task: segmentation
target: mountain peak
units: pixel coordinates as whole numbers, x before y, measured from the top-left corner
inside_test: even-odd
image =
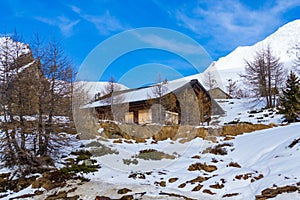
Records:
[[[216,71],[220,74],[221,79],[220,81],[223,89],[224,89],[228,79],[233,79],[231,80],[237,81],[240,79],[239,74],[244,73],[245,64],[245,60],[250,61],[255,57],[256,53],[269,46],[273,52],[274,55],[280,58],[280,62],[284,65],[285,68],[291,68],[294,60],[296,56],[296,50],[295,48],[297,44],[300,45],[300,19],[297,19],[282,26],[269,36],[263,40],[251,46],[240,46],[226,56],[221,58],[217,60],[214,66]]]

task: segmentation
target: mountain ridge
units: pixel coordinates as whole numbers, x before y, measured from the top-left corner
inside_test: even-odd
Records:
[[[245,64],[245,60],[251,61],[255,57],[256,53],[269,46],[273,52],[274,55],[280,58],[280,62],[285,66],[283,67],[290,70],[293,66],[293,62],[296,57],[297,50],[295,48],[297,44],[300,45],[300,19],[297,19],[282,26],[278,28],[275,32],[268,36],[264,39],[250,46],[240,46],[238,47],[226,56],[220,58],[212,63],[207,69],[204,74],[210,71],[214,73],[219,84],[219,88],[225,89],[228,79],[232,79],[234,81],[241,82],[239,75],[244,72]]]

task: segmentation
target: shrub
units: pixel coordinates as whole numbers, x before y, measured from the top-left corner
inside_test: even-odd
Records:
[[[232,167],[241,168],[241,167],[238,163],[234,162],[230,162],[227,166],[228,167]]]
[[[232,144],[230,143],[222,143],[224,144],[219,144],[213,147],[209,147],[202,152],[203,153],[209,153],[217,155],[225,155],[227,154],[227,150],[224,148],[222,147],[228,146],[232,146]]]
[[[71,155],[75,155],[78,156],[76,160],[78,162],[84,160],[90,159],[91,155],[92,156],[91,152],[90,152],[86,150],[79,150],[81,151],[71,152]]]
[[[170,159],[175,159],[175,156],[173,155],[166,154],[163,152],[158,151],[154,149],[144,149],[146,150],[141,150],[138,155],[137,155],[134,157],[146,160],[153,160]]]
[[[101,145],[102,144],[96,141],[92,141],[92,142],[86,145],[86,147],[100,147]]]
[[[136,159],[131,159],[133,160],[129,159],[123,159],[123,163],[127,165],[133,164],[136,165],[138,164],[138,160]]]
[[[92,148],[90,151],[92,155],[96,157],[100,157],[108,154],[119,154],[119,152],[118,151],[105,146],[106,145],[102,145],[102,144],[98,147]]]
[[[190,171],[198,171],[203,170],[207,172],[212,172],[218,169],[217,168],[217,167],[213,165],[207,165],[205,162],[204,164],[200,163],[197,163],[190,165],[188,169]]]
[[[65,167],[61,169],[62,172],[66,174],[72,173],[70,174],[83,173],[89,173],[98,171],[98,167],[99,168],[101,167],[98,165],[90,165],[80,164],[82,165],[75,164],[77,165],[73,165],[70,167]]]

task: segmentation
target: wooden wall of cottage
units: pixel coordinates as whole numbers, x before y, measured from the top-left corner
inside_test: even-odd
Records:
[[[154,99],[138,102],[134,102],[130,103],[126,106],[122,105],[116,106],[112,106],[112,111],[110,106],[99,108],[96,109],[100,119],[120,121],[125,123],[146,124],[152,123],[174,125],[172,124],[193,125],[197,125],[202,124],[209,121],[212,113],[212,103],[210,95],[206,91],[205,89],[200,87],[196,85],[197,86],[183,88],[175,93],[171,93],[161,98]]]

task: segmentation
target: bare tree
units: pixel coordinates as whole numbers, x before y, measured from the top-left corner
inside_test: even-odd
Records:
[[[229,96],[235,96],[238,88],[236,83],[238,82],[231,80],[233,79],[228,79],[228,85],[226,86]]]
[[[26,174],[35,169],[52,164],[51,151],[56,148],[56,137],[50,137],[56,133],[54,129],[55,124],[54,115],[70,115],[71,95],[72,87],[73,71],[69,62],[65,62],[63,57],[54,43],[52,48],[47,49],[41,46],[41,42],[37,39],[33,46],[34,51],[32,52],[28,45],[21,42],[21,39],[16,33],[13,38],[3,37],[4,41],[0,47],[0,108],[1,115],[3,116],[0,128],[4,134],[0,134],[0,148],[5,150],[0,157],[8,167],[17,166],[22,174]]]
[[[156,81],[155,85],[152,88],[152,92],[154,96],[150,95],[150,104],[155,104],[153,105],[152,105],[154,121],[160,123],[160,124],[164,124],[165,120],[165,105],[169,104],[168,103],[167,100],[162,98],[167,92],[168,90],[167,83],[168,83],[167,79],[163,80],[160,74],[157,74]],[[155,100],[152,99],[154,98]]]
[[[49,43],[45,49],[46,53],[43,59],[42,68],[46,81],[42,86],[43,92],[39,95],[43,98],[40,99],[44,105],[42,113],[47,116],[47,120],[44,125],[44,135],[43,139],[39,143],[39,154],[42,156],[49,156],[49,153],[54,149],[51,142],[51,134],[55,134],[53,127],[55,123],[54,120],[55,115],[60,114],[70,114],[71,106],[72,84],[74,76],[74,72],[72,68],[70,60],[65,55],[62,48],[60,44],[57,40],[54,40]]]
[[[25,166],[29,166],[34,164],[33,158],[33,154],[31,151],[31,146],[26,145],[26,142],[29,141],[33,133],[34,126],[26,120],[26,116],[29,115],[35,114],[37,106],[36,89],[37,82],[33,68],[37,66],[31,54],[28,46],[21,42],[21,38],[15,31],[14,39],[7,37],[4,38],[5,41],[0,50],[1,64],[2,65],[0,74],[1,84],[0,88],[1,92],[1,112],[3,115],[4,120],[1,124],[1,130],[5,132],[4,145],[8,151],[5,151],[4,156],[6,162],[8,166],[15,165],[20,167],[18,168],[22,171],[29,168],[21,169]]]
[[[246,63],[245,74],[240,75],[251,88],[252,94],[259,100],[262,98],[264,98],[266,102],[266,107],[275,107],[275,100],[276,92],[283,82],[283,78],[284,72],[282,65],[280,62],[278,57],[274,56],[270,47],[269,46],[261,51],[256,53],[256,55],[252,61],[245,61]]]
[[[204,73],[205,77],[204,81],[204,85],[210,90],[217,87],[218,86],[215,76],[211,71],[208,71]]]

